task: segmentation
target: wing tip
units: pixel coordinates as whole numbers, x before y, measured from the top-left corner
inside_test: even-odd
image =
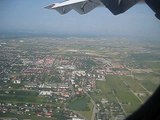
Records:
[[[53,9],[53,8],[55,5],[56,4],[52,4],[43,8],[48,9]]]

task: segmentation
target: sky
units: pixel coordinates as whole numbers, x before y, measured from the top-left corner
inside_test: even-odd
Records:
[[[57,11],[53,10],[44,9],[44,7],[54,3],[55,2],[60,2],[63,0],[0,0],[0,32],[17,32],[40,33],[44,33],[63,34],[67,34],[71,35],[78,34],[103,35],[122,35],[141,36],[150,37],[156,39],[160,38],[160,21],[154,15],[153,11],[145,4],[138,4],[133,7],[126,12],[120,15],[114,16],[107,8],[103,7],[96,8],[87,14],[81,15],[74,11],[74,10],[64,15],[60,15]]]

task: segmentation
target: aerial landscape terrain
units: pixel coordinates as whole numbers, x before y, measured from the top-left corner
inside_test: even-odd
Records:
[[[126,120],[136,112],[139,108],[144,107],[146,102],[150,99],[160,85],[160,29],[158,9],[153,9],[152,2],[157,8],[160,0],[144,0],[63,0],[0,0],[0,120]],[[158,108],[156,112],[151,108],[144,109],[149,112],[143,112],[143,116],[147,119],[155,117],[156,120],[159,120],[159,104],[160,98],[155,97],[157,102],[152,102]],[[150,9],[150,3],[152,8]]]
[[[0,119],[9,120],[124,120],[129,115],[139,108],[154,92],[160,83],[160,40],[143,39],[134,37],[121,36],[119,37],[81,37],[59,36],[19,36],[17,37],[1,37],[0,40]]]

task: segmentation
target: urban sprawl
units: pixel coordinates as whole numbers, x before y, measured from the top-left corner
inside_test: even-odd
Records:
[[[142,42],[139,44],[125,38],[121,38],[121,40],[113,39],[109,39],[99,38],[94,39],[90,38],[76,38],[32,37],[34,38],[26,37],[1,39],[0,48],[0,119],[5,120],[59,120],[124,120],[127,116],[131,114],[146,101],[148,97],[152,94],[160,82],[160,75],[158,72],[160,69],[159,62],[160,64],[160,58],[156,56],[159,54],[153,47],[157,48],[156,44],[152,44],[145,47]],[[141,58],[141,55],[146,58]],[[153,58],[154,53],[156,57]]]

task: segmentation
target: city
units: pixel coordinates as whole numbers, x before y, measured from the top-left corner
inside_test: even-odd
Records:
[[[135,38],[119,37],[98,38],[86,37],[38,37],[27,37],[1,38],[0,41],[0,107],[0,119],[5,120],[123,120],[141,106],[154,92],[160,83],[160,53],[159,51],[160,41],[140,40],[135,40]]]

